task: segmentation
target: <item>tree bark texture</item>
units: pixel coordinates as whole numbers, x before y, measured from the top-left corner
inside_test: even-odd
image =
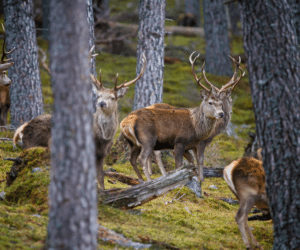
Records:
[[[232,35],[239,35],[240,33],[240,31],[238,27],[238,22],[240,22],[240,11],[237,2],[233,2],[228,4],[228,8],[230,19],[230,30]]]
[[[95,46],[94,24],[93,2],[93,0],[86,0],[87,2],[87,19],[89,27],[89,34],[90,32],[89,39],[89,50],[94,46]],[[96,76],[97,79],[95,57],[91,57],[90,60],[90,72],[91,74]],[[93,112],[96,112],[96,90],[93,84],[92,88]],[[92,54],[95,54],[95,49],[94,49]]]
[[[142,64],[142,54],[145,54],[147,61],[147,67],[145,72],[141,79],[137,81],[135,85],[134,110],[148,106],[153,104],[162,102],[163,92],[163,83],[164,61],[164,44],[165,22],[165,7],[166,3],[165,0],[140,0],[139,19],[138,44],[137,53],[137,75],[139,74]]]
[[[50,205],[47,244],[48,249],[97,249],[97,203],[96,198],[97,194],[95,178],[96,174],[95,165],[95,150],[92,123],[92,103],[89,60],[89,29],[87,19],[87,0],[52,0],[51,4],[50,19],[50,46],[52,81],[54,100],[54,110],[52,124],[52,141],[51,154],[52,166],[51,181],[49,189],[49,199]]]
[[[274,244],[273,249],[300,249],[300,218],[299,214],[300,208],[300,138],[300,59],[291,7],[287,0],[267,0],[263,1],[253,0],[244,0],[240,2],[242,9],[242,22],[244,38],[244,46],[247,57],[247,62],[254,109],[256,120],[256,128],[262,151],[264,167],[266,174],[267,194],[269,198],[274,226]]]
[[[42,17],[43,27],[42,34],[43,38],[49,40],[49,31],[50,21],[49,17],[50,11],[50,1],[48,0],[42,0]]]
[[[210,73],[218,75],[231,76],[232,72],[231,61],[228,55],[230,55],[230,50],[228,34],[228,25],[225,7],[222,0],[203,0],[204,24],[204,28],[206,44],[206,51],[205,70]]]
[[[195,28],[196,27],[200,26],[200,0],[185,0],[185,13],[188,14],[193,14],[194,18],[195,17],[196,24]]]
[[[37,116],[43,114],[43,100],[41,86],[36,39],[35,24],[33,18],[33,4],[32,0],[4,0],[4,6],[5,12],[4,14],[6,33],[7,52],[8,51],[15,47],[15,51],[8,56],[12,58],[15,65],[8,70],[8,75],[12,82],[10,87],[11,113],[11,121],[12,125],[17,126],[36,117]]]

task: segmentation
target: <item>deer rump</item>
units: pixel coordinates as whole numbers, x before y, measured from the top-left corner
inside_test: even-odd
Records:
[[[184,149],[187,150],[195,147],[203,137],[198,140],[194,140],[197,138],[197,132],[194,127],[193,124],[190,111],[186,109],[175,108],[166,114],[165,110],[155,109],[157,110],[143,109],[137,110],[131,113],[127,118],[127,122],[123,121],[121,125],[125,137],[130,144],[136,144],[139,148],[142,145],[146,145],[155,150],[174,149],[176,144],[180,144],[185,145]]]

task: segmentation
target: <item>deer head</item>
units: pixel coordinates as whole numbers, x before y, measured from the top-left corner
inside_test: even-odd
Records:
[[[2,25],[4,32],[4,39],[2,49],[3,53],[2,54],[0,66],[0,86],[8,86],[11,84],[11,80],[7,77],[6,72],[14,63],[15,62],[8,62],[12,59],[4,59],[8,54],[12,53],[15,48],[14,47],[11,51],[7,52],[5,50],[6,37],[4,25],[2,23]]]
[[[117,110],[117,101],[125,95],[128,90],[128,87],[134,83],[141,78],[145,71],[146,67],[146,59],[144,54],[143,53],[142,59],[143,65],[140,74],[134,79],[128,82],[125,82],[117,86],[118,75],[117,73],[115,81],[114,85],[115,85],[113,89],[105,88],[101,80],[101,69],[99,72],[99,80],[96,79],[94,75],[90,74],[90,76],[92,80],[92,84],[95,86],[96,90],[97,102],[96,100],[97,111],[101,111],[100,110],[106,114],[110,114],[115,111]]]

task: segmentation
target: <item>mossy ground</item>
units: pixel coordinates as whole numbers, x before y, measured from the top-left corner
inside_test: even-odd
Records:
[[[183,198],[166,205],[164,201],[170,201],[180,189],[177,189],[136,209],[141,211],[141,214],[124,211],[104,205],[99,204],[99,223],[135,241],[140,241],[143,237],[163,242],[181,249],[244,249],[243,242],[234,218],[239,205],[230,205],[218,199],[220,197],[233,197],[223,178],[207,178],[201,187],[206,195],[202,198],[198,198],[185,186],[180,192],[180,196],[184,194]],[[10,188],[5,188],[5,182],[0,182],[0,191],[6,191],[6,200],[0,202],[0,249],[39,249],[43,247],[46,235],[48,206],[47,193],[51,168],[48,151],[40,148],[23,151],[21,149],[13,150],[11,142],[0,141],[0,180],[4,180],[13,163],[3,159],[7,157],[16,157],[21,155],[28,163]],[[232,119],[234,136],[223,134],[216,137],[210,147],[206,151],[206,165],[213,167],[218,166],[224,166],[233,160],[243,155],[244,149],[248,142],[248,131],[255,131],[255,125],[247,74],[233,92],[234,107]],[[164,91],[163,102],[180,107],[193,107],[200,104],[199,88],[193,78],[188,60],[189,53],[195,50],[203,54],[205,49],[205,43],[203,38],[166,37],[166,52],[171,46],[189,48],[186,52],[177,54],[182,61],[171,65],[166,63],[164,71]],[[119,73],[119,82],[135,78],[136,58],[109,54],[102,51],[96,58],[97,70],[102,69],[102,77],[105,87],[112,87],[116,73]],[[120,143],[112,148],[112,153],[107,157],[105,168],[112,167],[122,173],[136,177],[125,153],[126,146],[121,149]],[[265,249],[272,249],[272,222],[249,222],[257,239]],[[46,69],[40,68],[45,109],[45,113],[52,113],[53,102],[50,78]],[[134,87],[131,87],[125,98],[119,100],[119,109],[120,119],[124,119],[131,110],[134,96]],[[234,38],[232,44],[232,54],[244,53],[241,38]],[[213,75],[207,73],[207,77],[218,86],[228,82],[230,78]],[[163,155],[163,160],[166,165],[167,169],[173,169],[174,163],[173,155],[169,153]],[[127,249],[103,241],[99,240],[99,249]],[[38,45],[47,52],[49,43],[38,37]],[[1,131],[0,138],[12,138],[14,131]],[[127,187],[119,183],[113,184],[106,182],[106,188]],[[154,179],[160,175],[157,165],[153,164]],[[119,12],[118,8],[123,9],[122,5],[114,5],[112,12]],[[42,168],[43,172],[31,173],[34,167]],[[210,189],[210,185],[218,186],[218,190]],[[150,249],[167,249],[162,247],[154,246]],[[202,61],[195,66],[199,71]],[[49,57],[45,63],[49,64]],[[118,131],[116,141],[120,132]]]

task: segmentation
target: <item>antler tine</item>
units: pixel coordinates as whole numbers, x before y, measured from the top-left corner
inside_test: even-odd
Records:
[[[200,55],[198,52],[198,54],[194,59],[194,61],[192,58],[193,54],[197,52],[195,50],[194,53],[193,51],[189,57],[189,60],[191,64],[192,68],[192,73],[195,79],[199,85],[201,87],[208,92],[211,91],[203,85],[202,85],[200,81],[202,77],[200,75],[200,78],[198,78],[195,72],[194,65],[195,62]],[[202,70],[203,70],[205,63],[204,61],[202,68]]]
[[[117,87],[115,82],[115,89],[116,91],[124,87],[127,87],[131,85],[141,78],[143,75],[146,69],[147,63],[147,62],[144,52],[142,55],[142,61],[143,65],[140,73],[136,78],[128,82],[125,82],[118,86]]]
[[[95,76],[90,73],[90,76],[92,80],[92,82],[97,89],[97,90],[101,90],[103,86],[102,86],[101,82],[98,81],[95,77]]]
[[[114,86],[115,85],[114,89],[115,89],[116,91],[117,87],[118,73],[116,75]],[[120,85],[121,87],[124,83],[121,85]]]
[[[5,28],[3,24],[2,22],[2,26],[4,33],[4,39],[2,49],[3,53],[1,59],[1,64],[8,62],[13,59],[4,59],[4,58],[15,50],[15,48],[14,48],[10,51],[9,52],[5,52],[6,39],[6,35]]]
[[[91,58],[96,56],[99,54],[92,54],[93,51],[95,47],[95,45],[93,45],[89,52],[89,59],[91,59]]]
[[[241,57],[239,55],[239,61],[237,62],[234,58],[229,55],[229,56],[234,63],[235,63],[236,67],[235,66],[235,71],[231,79],[228,83],[221,87],[220,92],[222,92],[229,88],[229,87],[234,86],[232,89],[233,91],[233,89],[241,79],[244,75],[244,73],[240,66],[241,61]],[[237,80],[236,78],[238,70],[241,70],[241,75]]]
[[[214,89],[218,92],[220,92],[220,90],[211,83],[209,82],[205,74],[205,71],[203,66],[202,68],[202,73],[204,78],[206,82],[206,83],[210,85],[212,89]]]

